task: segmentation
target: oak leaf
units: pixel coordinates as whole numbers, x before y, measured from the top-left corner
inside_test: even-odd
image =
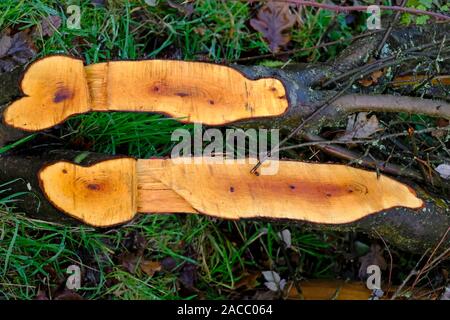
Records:
[[[0,73],[12,71],[16,66],[25,64],[31,60],[36,54],[35,48],[28,31],[21,31],[11,35],[10,31],[6,29],[6,31],[0,34]]]
[[[43,18],[40,24],[40,28],[42,33],[42,36],[52,36],[57,29],[61,27],[62,21],[60,17],[56,15],[52,16],[50,16]]]
[[[148,275],[149,277],[153,277],[153,275],[157,272],[161,271],[162,267],[161,262],[157,261],[142,260],[140,263],[140,267],[142,271]]]
[[[258,11],[256,19],[251,19],[250,24],[254,29],[262,33],[264,38],[267,40],[270,50],[275,53],[279,51],[281,46],[285,46],[290,41],[291,37],[287,30],[291,28],[296,22],[296,16],[290,10],[289,3],[269,2]]]

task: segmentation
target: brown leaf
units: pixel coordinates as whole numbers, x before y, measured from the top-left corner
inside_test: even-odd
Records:
[[[379,79],[384,75],[385,71],[383,70],[377,70],[371,74],[366,78],[364,78],[357,81],[362,85],[362,86],[367,87],[371,86],[373,84],[377,84]]]
[[[438,129],[431,132],[432,137],[441,138],[446,136],[448,131],[446,130],[442,130]],[[449,120],[441,118],[437,119],[437,126],[440,127],[445,127],[449,125]]]
[[[371,265],[375,265],[379,266],[381,270],[385,270],[387,268],[387,264],[383,256],[383,250],[380,245],[376,244],[372,244],[370,248],[370,251],[365,255],[359,258],[359,260],[361,264],[359,271],[359,277],[363,280],[365,280],[368,276],[367,271],[367,267]]]
[[[5,30],[7,31],[0,34],[0,73],[4,72],[8,72],[12,70],[15,66],[24,64],[30,61],[36,54],[35,48],[28,31],[21,31],[13,35],[11,35],[9,30]]]
[[[57,29],[61,26],[61,19],[59,16],[55,15],[56,16],[49,16],[45,18],[42,19],[40,25],[42,31],[42,35],[45,36],[52,36]]]
[[[370,78],[364,78],[359,80],[358,79],[358,83],[365,87],[368,87],[372,85],[373,83],[372,79]]]
[[[161,271],[162,267],[161,262],[157,261],[142,260],[140,263],[140,267],[142,271],[148,275],[149,277],[153,277],[156,272]]]
[[[134,274],[136,270],[137,265],[140,258],[141,257],[133,253],[123,253],[118,256],[118,259],[120,263],[129,273]]]
[[[367,112],[361,112],[356,115],[349,116],[346,131],[344,135],[339,138],[339,140],[346,141],[351,141],[352,139],[369,138],[371,135],[380,130],[380,126],[377,117],[373,114],[368,120],[367,116]]]
[[[256,19],[251,19],[250,24],[254,29],[262,33],[264,37],[268,42],[270,50],[273,52],[278,52],[281,46],[285,46],[290,40],[291,36],[285,31],[294,25],[296,21],[296,17],[290,10],[289,3],[269,2],[258,11]]]
[[[127,252],[123,252],[119,254],[117,258],[120,264],[129,272],[133,274],[135,273],[139,263],[143,256],[146,246],[147,246],[147,242],[143,234],[136,232],[131,232],[125,239],[123,243],[124,247],[129,251]]]
[[[234,288],[235,290],[241,288],[245,290],[249,290],[253,289],[258,285],[258,281],[256,280],[260,277],[261,273],[260,272],[257,272],[253,273],[244,273],[244,276],[235,284]]]

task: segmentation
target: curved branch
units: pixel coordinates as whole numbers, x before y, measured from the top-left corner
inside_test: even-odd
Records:
[[[384,95],[365,95],[351,94],[340,97],[333,104],[333,105],[343,111],[348,113],[362,111],[389,112],[401,112],[427,115],[435,117],[440,117],[450,119],[450,103],[442,100],[438,100],[424,99],[406,96]]]
[[[297,4],[312,7],[321,8],[338,12],[362,11],[366,11],[370,6],[344,6],[332,5],[324,3],[320,3],[312,1],[294,0],[276,0],[274,1],[281,2],[293,3]],[[389,10],[408,13],[415,15],[425,15],[433,17],[439,19],[449,21],[450,17],[439,13],[426,11],[418,9],[398,6],[393,6],[379,5],[380,9],[385,10]]]

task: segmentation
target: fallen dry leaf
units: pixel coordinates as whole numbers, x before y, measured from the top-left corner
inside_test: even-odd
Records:
[[[437,129],[431,132],[432,137],[441,138],[446,136],[448,132],[448,130],[443,130]],[[440,118],[438,119],[437,120],[437,126],[440,127],[447,127],[450,123],[450,121],[446,119]]]
[[[262,274],[264,277],[266,281],[264,284],[268,289],[275,292],[282,291],[284,288],[286,284],[286,280],[285,279],[281,279],[280,275],[276,272],[272,271],[263,271]]]
[[[278,233],[278,235],[283,242],[286,248],[290,248],[292,243],[291,236],[291,234],[289,230],[287,229],[285,229]]]
[[[359,80],[358,81],[362,86],[367,87],[368,87],[374,84],[377,84],[379,79],[383,76],[385,71],[384,70],[378,70],[374,72],[367,77]]]
[[[289,4],[277,2],[269,2],[258,11],[256,19],[251,19],[250,24],[255,30],[261,32],[267,41],[272,52],[278,52],[281,46],[285,46],[289,42],[291,37],[287,30],[295,24],[296,20],[296,15],[291,12],[290,9]]]
[[[272,300],[279,299],[279,293],[275,292],[268,290],[270,291],[257,291],[253,297],[252,296],[251,300]]]
[[[59,16],[55,15],[53,16],[49,16],[42,19],[40,24],[39,26],[42,33],[42,36],[52,36],[57,29],[61,26],[62,22],[61,18]]]
[[[153,277],[156,272],[161,271],[162,267],[161,262],[157,261],[142,260],[140,263],[140,269],[150,277]]]
[[[353,139],[369,138],[373,134],[381,129],[377,117],[373,114],[368,120],[367,116],[367,112],[361,112],[356,115],[349,116],[346,130],[344,135],[339,138],[339,140],[346,141],[350,141]]]
[[[123,253],[118,256],[118,259],[120,263],[129,273],[134,274],[136,270],[138,262],[140,258],[139,256],[133,253]]]
[[[255,288],[258,284],[257,280],[261,274],[259,273],[261,272],[248,273],[246,272],[240,280],[236,283],[235,282],[234,288],[235,290],[241,288],[245,290],[251,290]]]
[[[162,258],[161,264],[162,268],[164,271],[168,271],[170,272],[174,270],[174,269],[178,267],[178,264],[176,260],[172,257],[167,257],[163,259]]]
[[[28,31],[21,31],[12,35],[9,29],[0,34],[0,73],[12,71],[16,66],[24,64],[30,61],[36,54],[35,48]]]
[[[0,38],[0,58],[5,56],[11,47],[12,45],[12,38],[9,36],[5,35]]]
[[[117,258],[119,262],[127,271],[131,273],[135,273],[139,263],[141,260],[145,250],[147,243],[145,238],[142,234],[137,232],[133,232],[126,238],[123,244],[127,251],[120,253]]]

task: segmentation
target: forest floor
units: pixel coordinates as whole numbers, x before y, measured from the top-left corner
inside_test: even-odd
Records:
[[[124,226],[100,230],[84,226],[71,227],[30,219],[13,209],[20,196],[2,198],[2,190],[8,186],[0,186],[0,299],[232,299],[287,298],[286,290],[275,289],[265,282],[293,283],[308,279],[340,279],[364,283],[360,272],[369,264],[376,263],[383,267],[383,282],[399,286],[415,267],[422,256],[401,251],[379,239],[372,239],[360,233],[314,232],[292,223],[255,221],[226,221],[198,215],[166,214],[140,216]],[[284,35],[284,40],[268,39],[252,27],[251,19],[256,19],[262,4],[258,2],[232,1],[148,1],[80,0],[81,19],[77,28],[76,13],[61,1],[49,0],[23,1],[1,0],[0,5],[0,72],[7,70],[9,61],[2,60],[2,38],[21,32],[28,38],[26,44],[31,60],[52,54],[66,54],[83,58],[87,64],[110,60],[161,58],[261,65],[282,68],[293,62],[316,62],[331,59],[349,43],[351,38],[367,31],[365,13],[338,13],[327,10],[293,6],[288,13],[289,28],[274,31]],[[179,127],[192,128],[159,115],[122,113],[93,113],[74,117],[50,133],[30,136],[23,140],[23,144],[47,143],[55,147],[134,156],[141,158],[169,155],[174,143],[171,139],[172,131]],[[434,297],[446,286],[449,264],[447,259],[428,272],[415,286],[430,293],[424,297]],[[379,125],[421,129],[436,125],[436,119],[398,114],[379,119]],[[312,146],[288,152],[284,156],[300,160],[341,162],[323,154]],[[72,265],[80,266],[82,271],[81,289],[75,291],[66,290],[67,268]],[[444,1],[409,1],[406,6],[444,13],[449,10]],[[427,17],[401,14],[399,24],[427,24]],[[447,131],[437,139],[445,145],[449,138]],[[19,143],[1,148],[0,153],[19,147]],[[345,127],[328,129],[328,133],[345,132]],[[420,149],[431,141],[414,141]],[[412,291],[399,298],[411,298]],[[272,280],[266,271],[273,271]],[[320,46],[335,41],[334,45]],[[279,52],[272,56],[271,49]]]

